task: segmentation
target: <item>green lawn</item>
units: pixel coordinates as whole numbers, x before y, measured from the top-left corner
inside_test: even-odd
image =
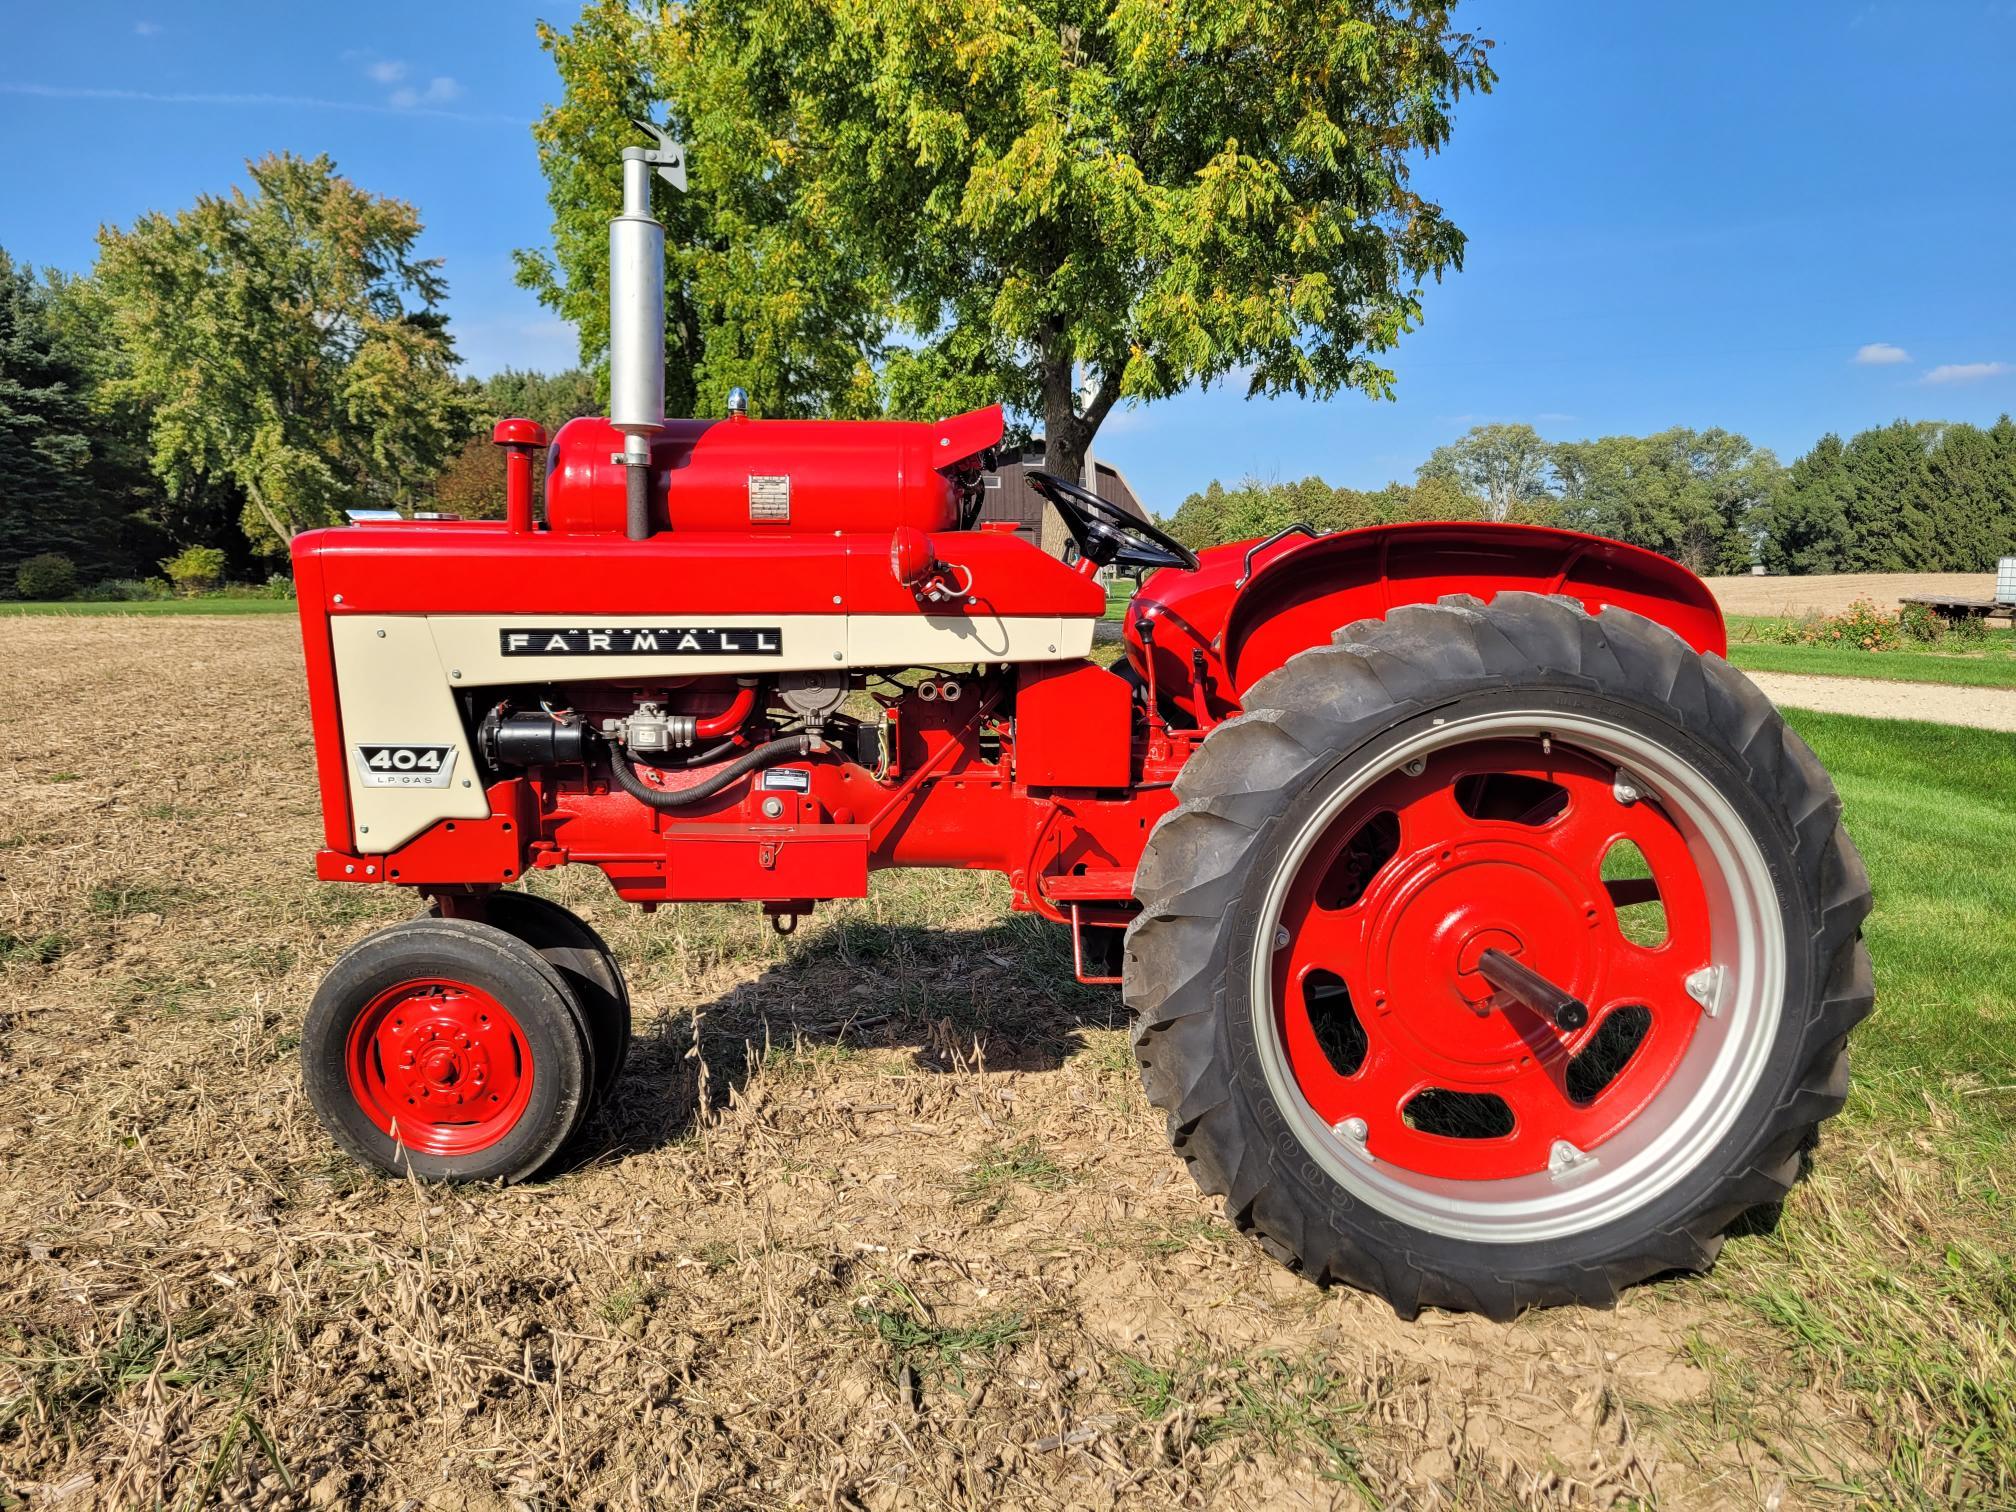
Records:
[[[1770,638],[1781,621],[1760,618],[1730,617],[1728,661],[1742,670],[1832,676],[1845,676],[1983,687],[2016,687],[2016,629],[1993,629],[1984,640],[1964,641],[1952,638],[1935,646],[1911,643],[1897,649],[1872,652],[1834,646],[1780,644]]]
[[[207,598],[98,602],[76,601],[0,601],[0,616],[53,615],[103,616],[108,615],[208,615],[289,614],[296,612],[296,601],[289,599],[220,598]]]
[[[1845,1491],[1844,1505],[2006,1507],[2016,1503],[2016,1103],[2016,744],[2006,734],[1795,711],[1787,715],[1833,773],[1875,890],[1876,908],[1865,928],[1879,991],[1874,1016],[1852,1038],[1853,1082],[1847,1111],[1824,1131],[1809,1180],[1760,1236],[1729,1246],[1710,1284],[1770,1325],[1805,1382],[1847,1393],[1869,1416],[1877,1461]]]

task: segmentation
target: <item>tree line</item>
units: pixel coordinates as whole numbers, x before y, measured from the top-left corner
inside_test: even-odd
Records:
[[[667,402],[673,413],[717,414],[738,385],[759,415],[932,416],[1001,400],[1021,440],[1041,433],[1051,469],[1074,475],[1110,409],[1240,373],[1251,395],[1391,394],[1386,354],[1422,318],[1424,285],[1462,267],[1465,235],[1412,181],[1419,160],[1450,142],[1457,101],[1492,87],[1491,42],[1456,25],[1453,0],[1231,0],[1209,7],[1124,6],[1088,25],[1031,0],[922,11],[894,0],[810,13],[792,0],[700,0],[673,8],[588,0],[570,29],[540,25],[559,91],[533,131],[554,217],[548,245],[518,253],[521,281],[578,326],[584,366],[599,375],[607,355],[606,223],[619,204],[619,151],[638,140],[637,117],[660,119],[690,147],[690,193],[659,196],[667,233]],[[249,184],[101,234],[97,266],[84,279],[36,278],[7,265],[0,428],[30,444],[0,470],[22,501],[0,503],[0,586],[24,551],[60,550],[88,577],[143,571],[165,551],[193,539],[225,552],[234,577],[272,568],[292,533],[364,505],[410,511],[437,498],[453,510],[489,509],[497,484],[480,432],[497,399],[458,375],[439,265],[418,255],[418,213],[344,180],[329,160],[280,154],[248,164]]]
[[[470,516],[502,513],[503,465],[487,438],[496,418],[524,414],[551,426],[599,409],[594,375],[504,372],[481,382],[460,375],[441,302],[446,288],[437,264],[412,255],[421,227],[413,207],[359,190],[327,160],[281,155],[248,164],[250,186],[100,233],[98,263],[88,274],[36,273],[0,249],[0,593],[16,588],[20,567],[32,558],[57,558],[37,580],[55,584],[151,579],[188,551],[189,580],[254,580],[285,571],[285,545],[298,530],[339,522],[354,508],[437,509]]]
[[[1172,533],[1194,548],[1266,534],[1300,521],[1324,530],[1425,519],[1499,520],[1564,526],[1645,546],[1705,574],[1747,572],[1756,564],[1778,574],[1987,570],[2016,550],[2016,424],[2005,414],[1991,426],[1901,420],[1843,438],[1830,432],[1789,466],[1734,431],[1675,428],[1653,434],[1551,443],[1525,425],[1484,425],[1431,453],[1411,485],[1396,482],[1377,492],[1331,487],[1318,477],[1285,484],[1252,480],[1230,490],[1217,482],[1183,500],[1172,519]]]

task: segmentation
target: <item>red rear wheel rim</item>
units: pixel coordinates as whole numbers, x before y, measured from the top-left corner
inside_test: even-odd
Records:
[[[413,1151],[440,1156],[466,1156],[492,1147],[518,1123],[530,1099],[534,1078],[533,1054],[518,1021],[490,993],[466,983],[440,978],[421,978],[402,982],[375,995],[353,1022],[346,1047],[346,1068],[353,1097],[375,1127]]]
[[[1685,982],[1710,955],[1711,902],[1686,838],[1661,804],[1623,791],[1616,765],[1553,743],[1506,739],[1460,745],[1375,781],[1341,810],[1304,858],[1283,900],[1274,966],[1276,1028],[1294,1084],[1316,1115],[1383,1163],[1421,1178],[1482,1181],[1527,1177],[1602,1146],[1648,1106],[1684,1060],[1703,1014]],[[1477,956],[1495,946],[1587,1004],[1587,1023],[1571,1030],[1493,988],[1477,969]],[[1633,893],[1605,884],[1604,859],[1628,840],[1650,866],[1666,933],[1655,946],[1632,941],[1617,910]]]

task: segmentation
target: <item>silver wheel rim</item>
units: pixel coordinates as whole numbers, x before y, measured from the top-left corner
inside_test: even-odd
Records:
[[[1381,754],[1334,788],[1295,833],[1262,898],[1249,992],[1255,1039],[1268,1090],[1302,1147],[1353,1197],[1410,1226],[1453,1239],[1509,1244],[1561,1238],[1611,1224],[1652,1202],[1701,1165],[1729,1131],[1757,1084],[1783,1019],[1787,948],[1770,867],[1748,826],[1708,777],[1652,738],[1593,717],[1542,711],[1507,711],[1440,721]],[[1685,1057],[1650,1104],[1571,1172],[1471,1181],[1424,1176],[1379,1161],[1376,1151],[1350,1142],[1311,1109],[1291,1071],[1277,1023],[1272,951],[1265,946],[1280,927],[1286,897],[1305,860],[1339,814],[1370,786],[1408,761],[1481,740],[1545,736],[1612,763],[1642,779],[1680,829],[1709,899],[1713,963],[1724,968],[1716,1013],[1702,1016]]]

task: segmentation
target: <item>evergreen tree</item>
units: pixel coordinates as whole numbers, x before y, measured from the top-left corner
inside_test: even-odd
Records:
[[[88,400],[90,373],[55,319],[53,291],[0,249],[0,591],[11,591],[21,561],[47,552],[67,557],[85,583],[126,569],[118,497],[107,495],[95,453],[96,427]]]
[[[1888,572],[1921,570],[1939,558],[1929,503],[1931,487],[1928,451],[1924,429],[1901,419],[1885,427],[1859,432],[1846,446],[1844,460],[1848,478],[1846,546],[1839,570],[1859,572]]]
[[[1794,463],[1765,511],[1761,561],[1775,574],[1813,574],[1839,571],[1847,549],[1849,501],[1851,486],[1844,445],[1839,436],[1830,432]]]

